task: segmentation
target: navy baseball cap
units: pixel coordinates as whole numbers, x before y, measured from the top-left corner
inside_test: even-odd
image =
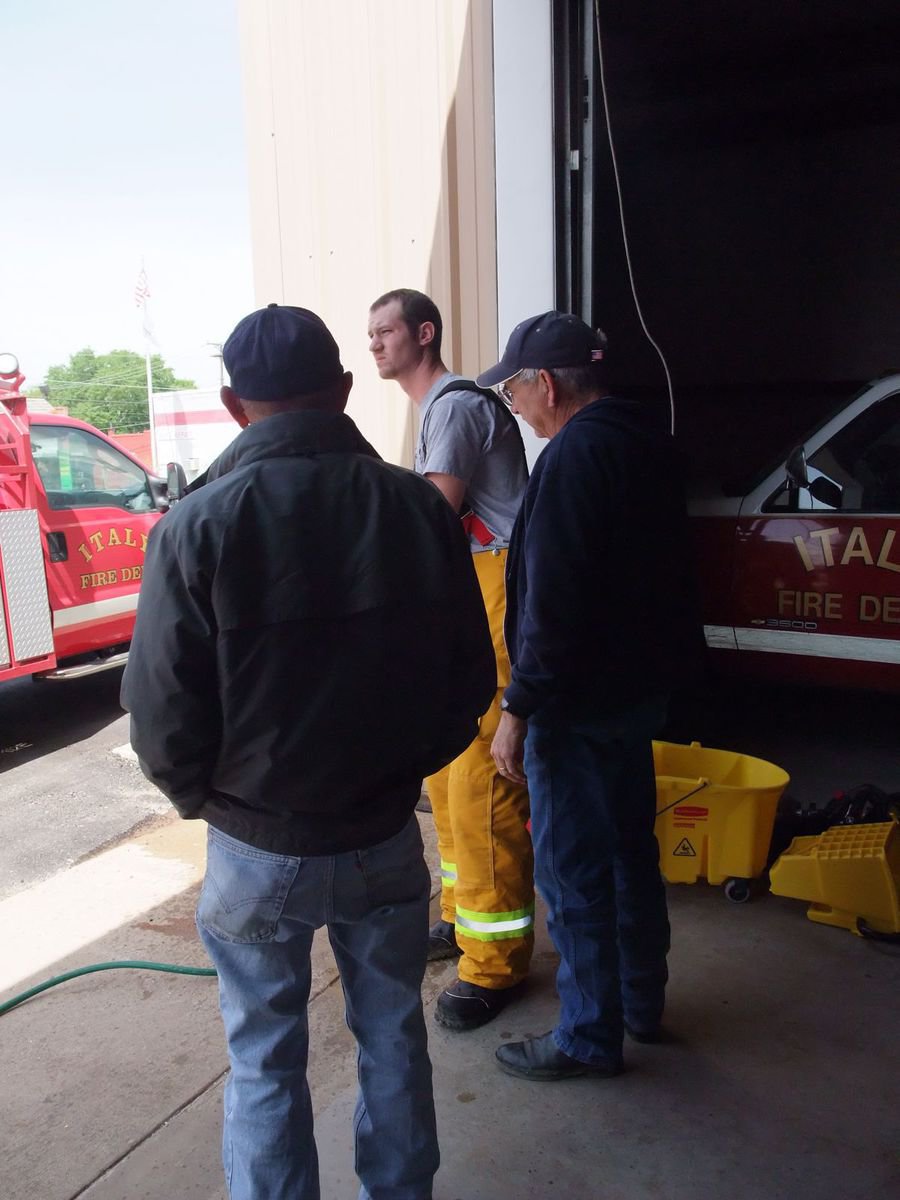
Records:
[[[251,401],[276,401],[319,391],[338,381],[344,373],[337,344],[323,321],[314,313],[303,308],[272,303],[265,308],[255,311],[240,321],[223,346],[223,362],[229,374],[232,388],[241,398]]]
[[[510,335],[502,359],[496,365],[479,375],[477,379],[479,386],[491,387],[509,379],[525,368],[544,369],[585,366],[602,361],[606,347],[606,338],[602,331],[594,331],[577,316],[552,310],[519,322]]]

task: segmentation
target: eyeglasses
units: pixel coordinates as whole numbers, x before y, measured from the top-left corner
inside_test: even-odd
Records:
[[[522,373],[523,368],[497,387],[497,392],[501,400],[509,407],[514,406],[514,397],[507,385],[512,380]]]

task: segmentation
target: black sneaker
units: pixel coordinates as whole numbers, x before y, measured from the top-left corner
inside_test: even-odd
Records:
[[[558,1048],[550,1031],[543,1035],[523,1041],[502,1044],[495,1052],[500,1067],[509,1074],[532,1081],[555,1081],[582,1076],[612,1077],[621,1073],[623,1069],[621,1062],[606,1064],[588,1064],[572,1058]]]
[[[458,980],[438,997],[435,1013],[437,1023],[449,1029],[460,1031],[466,1031],[480,1027],[493,1019],[511,1002],[521,996],[524,986],[524,981],[510,987],[501,989],[486,988]]]
[[[462,952],[455,939],[455,925],[439,919],[429,930],[427,961],[435,961],[460,956]]]

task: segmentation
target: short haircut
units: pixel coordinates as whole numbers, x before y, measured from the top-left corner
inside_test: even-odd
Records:
[[[575,395],[581,396],[600,391],[605,391],[607,382],[605,365],[602,361],[573,367],[547,369],[547,373],[560,383],[566,390]],[[541,368],[525,368],[520,374],[523,382],[532,382],[538,375]]]
[[[443,326],[441,315],[434,301],[422,292],[413,289],[401,288],[386,293],[374,301],[370,307],[371,312],[395,301],[399,303],[402,319],[412,335],[417,338],[422,323],[429,322],[433,324],[435,332],[430,347],[435,358],[440,358]]]

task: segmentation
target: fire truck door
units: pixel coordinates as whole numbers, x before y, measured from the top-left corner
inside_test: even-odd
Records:
[[[894,393],[875,403],[809,453],[805,481],[778,485],[755,511],[741,513],[737,533],[734,603],[736,639],[739,649],[799,655],[870,664],[900,664],[900,393]]]
[[[32,424],[32,451],[47,503],[43,515],[47,542],[48,576],[58,657],[113,645],[130,639],[149,531],[159,515],[146,472],[103,437],[74,426]]]

